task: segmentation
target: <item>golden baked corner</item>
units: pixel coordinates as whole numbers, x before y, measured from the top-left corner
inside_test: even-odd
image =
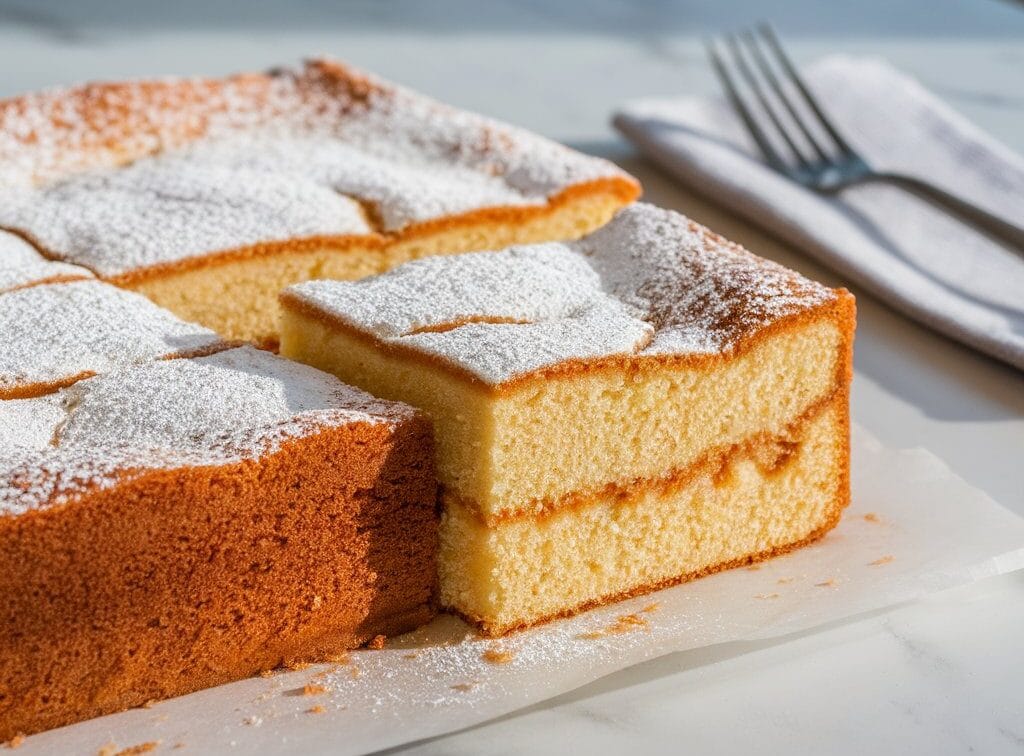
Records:
[[[139,292],[185,319],[205,325],[225,337],[268,343],[276,341],[277,293],[287,285],[311,278],[359,278],[421,256],[501,247],[509,244],[577,237],[605,223],[617,209],[639,196],[639,183],[610,162],[582,154],[521,129],[454,108],[330,60],[312,60],[299,68],[224,78],[102,83],[27,95],[0,102],[0,227],[29,239],[50,258],[82,266],[107,281]]]
[[[755,256],[675,213],[639,203],[622,210],[609,225],[575,242],[545,244],[414,262],[360,282],[311,281],[284,291],[281,354],[319,367],[377,395],[411,403],[433,417],[444,502],[439,570],[442,603],[494,635],[605,602],[776,554],[817,538],[836,524],[849,498],[849,407],[854,309],[852,294],[823,286]]]

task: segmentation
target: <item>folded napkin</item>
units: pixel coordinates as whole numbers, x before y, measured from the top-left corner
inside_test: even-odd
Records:
[[[675,97],[641,100],[625,104],[615,116],[615,126],[642,151],[692,189],[720,203],[809,254],[926,326],[1024,370],[1024,254],[991,241],[935,206],[896,187],[881,183],[862,184],[830,197],[800,187],[769,168],[728,104],[722,99]],[[1024,224],[1024,159],[971,124],[912,79],[882,61],[835,56],[821,60],[805,70],[806,81],[847,140],[876,169],[909,173],[947,189],[1012,222]]]

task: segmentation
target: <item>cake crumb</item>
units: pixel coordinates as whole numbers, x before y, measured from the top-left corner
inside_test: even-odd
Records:
[[[865,521],[874,523],[881,522],[879,517],[876,513],[870,512],[864,515],[863,518]]]
[[[177,742],[172,746],[172,750],[176,750],[181,749],[185,747],[185,743],[183,742]]]
[[[757,594],[755,598],[763,600],[768,599],[775,599],[779,598],[780,594],[776,592],[771,593]]]
[[[147,709],[151,709],[159,702],[155,699],[148,699],[142,704],[142,708]]]
[[[326,710],[324,706],[319,704],[313,706],[306,710],[306,713],[315,714],[323,714]]]
[[[661,604],[657,602],[648,605],[641,610],[644,613],[652,613],[659,610],[661,608]]]
[[[264,719],[256,715],[252,715],[243,719],[243,724],[252,726],[257,727],[261,725]]]
[[[292,660],[288,660],[283,664],[284,668],[290,671],[299,671],[307,669],[312,665],[309,662]]]
[[[512,652],[495,647],[491,647],[484,651],[480,658],[489,663],[496,665],[502,665],[510,663],[515,658]]]
[[[7,748],[12,749],[16,749],[20,747],[25,742],[26,736],[22,733],[16,733],[6,744]]]
[[[830,578],[826,580],[815,584],[816,587],[834,587],[837,583],[836,578]]]
[[[891,555],[885,555],[869,563],[869,566],[878,566],[887,564],[893,562],[895,557]]]
[[[752,564],[745,567],[749,571],[758,571],[762,568],[760,564]]]
[[[412,653],[407,653],[403,655],[403,659],[411,660],[416,659],[418,658],[419,654],[414,652],[410,652]]]
[[[266,669],[262,670],[258,673],[261,678],[269,678],[274,676],[275,672],[273,669]]]
[[[783,577],[785,578],[780,578],[777,580],[777,584],[784,585],[792,582],[795,579],[792,577]]]
[[[362,673],[360,668],[354,665],[351,669],[350,676],[354,679],[360,677]]]
[[[638,629],[649,629],[649,624],[647,620],[637,614],[629,614],[618,617],[615,622],[604,629],[599,631],[584,633],[577,637],[591,640],[598,639],[612,635],[620,635]]]
[[[302,696],[314,696],[323,694],[327,692],[327,689],[324,685],[316,683],[307,683],[302,690]]]
[[[378,634],[367,644],[367,648],[373,650],[380,650],[384,648],[386,641],[386,636],[382,634]]]
[[[471,690],[476,687],[477,683],[475,682],[468,682],[466,683],[462,683],[456,684],[451,686],[452,689],[462,692],[467,692]]]
[[[350,662],[350,655],[346,650],[345,651],[330,655],[324,658],[327,662],[338,664],[346,664]]]

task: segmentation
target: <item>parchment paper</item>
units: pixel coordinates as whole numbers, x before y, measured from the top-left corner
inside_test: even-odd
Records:
[[[667,653],[731,641],[763,639],[801,631],[1024,566],[1024,521],[954,475],[943,462],[925,450],[886,450],[863,429],[854,427],[853,502],[838,528],[817,544],[753,568],[738,569],[603,608],[498,641],[478,640],[461,621],[444,615],[425,629],[390,641],[384,650],[352,652],[348,661],[255,678],[30,737],[18,753],[94,753],[108,742],[123,747],[158,741],[160,753],[181,744],[183,753],[362,753],[460,729],[566,692],[617,670]]]

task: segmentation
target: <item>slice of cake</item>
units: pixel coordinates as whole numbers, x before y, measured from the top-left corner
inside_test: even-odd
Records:
[[[0,348],[0,399],[38,396],[87,376],[136,363],[158,359],[207,353],[224,348],[223,340],[208,329],[183,321],[139,295],[96,280],[81,280],[69,282],[26,285],[0,294],[0,332],[4,340]]]
[[[75,280],[93,277],[89,271],[82,267],[66,263],[49,261],[41,255],[29,244],[17,236],[0,230],[0,293],[40,283],[51,283]]]
[[[410,407],[373,398],[325,374],[247,346],[199,358],[155,362],[98,375],[41,398],[0,401],[0,728],[0,741],[247,676],[284,663],[324,660],[376,637],[408,631],[431,618],[436,584],[437,512],[429,422]]]
[[[622,210],[608,226],[576,242],[514,247],[501,251],[418,261],[361,282],[311,281],[283,293],[282,354],[319,367],[380,396],[401,399],[424,409],[434,421],[444,502],[440,562],[441,602],[494,635],[615,599],[778,554],[820,536],[836,524],[848,499],[848,390],[851,373],[854,301],[846,290],[833,290],[755,256],[680,215],[645,204]]]
[[[286,285],[310,278],[358,278],[424,255],[496,248],[513,243],[576,237],[602,224],[640,192],[636,181],[609,162],[584,155],[527,132],[441,103],[333,62],[318,59],[301,68],[207,80],[198,79],[102,84],[29,95],[0,102],[0,226],[20,231],[53,257],[85,266],[108,281],[139,291],[186,319],[199,322],[228,337],[273,342],[277,327],[277,294]]]

